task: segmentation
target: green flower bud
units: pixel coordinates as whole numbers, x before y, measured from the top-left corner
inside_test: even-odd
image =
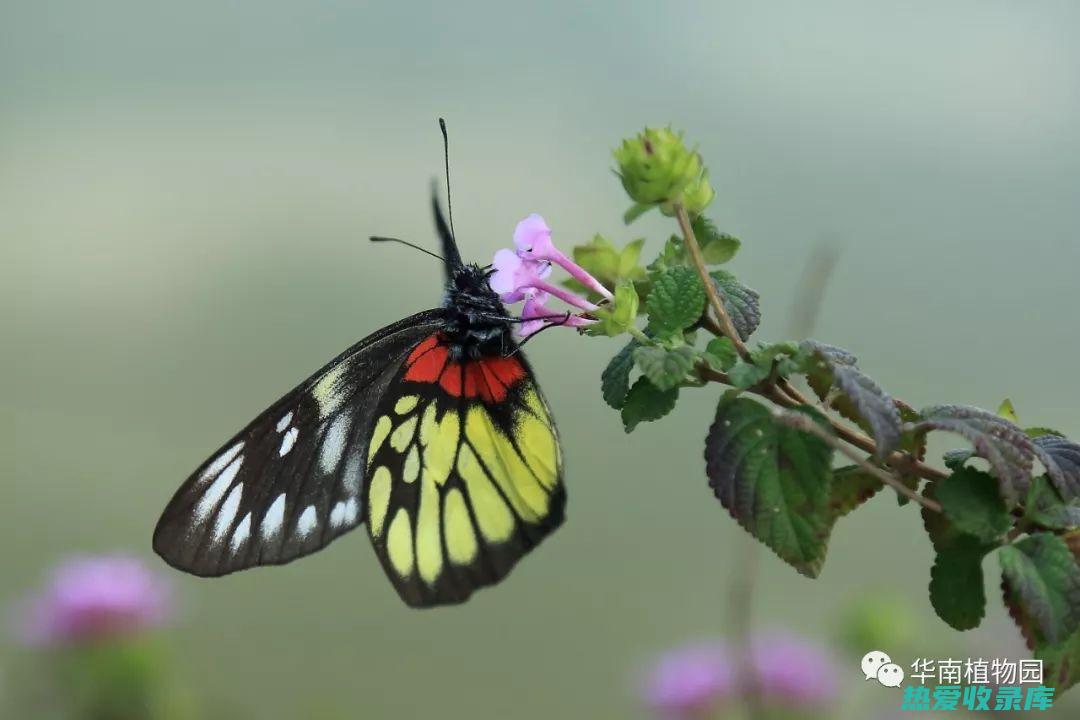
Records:
[[[715,193],[709,181],[706,169],[699,178],[684,189],[683,196],[683,204],[687,210],[692,215],[701,215],[715,197]]]
[[[614,151],[618,174],[627,193],[638,204],[627,217],[631,220],[650,206],[657,205],[670,207],[673,203],[683,202],[691,213],[700,214],[715,196],[698,153],[687,148],[683,142],[682,135],[668,128],[646,128],[642,133],[631,139],[624,140],[621,146]]]

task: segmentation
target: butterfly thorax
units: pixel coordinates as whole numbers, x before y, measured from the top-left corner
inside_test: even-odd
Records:
[[[447,318],[443,331],[452,361],[457,361],[510,354],[515,347],[510,318],[498,295],[491,288],[488,282],[489,271],[471,263],[461,266],[453,271],[448,283],[446,301]]]

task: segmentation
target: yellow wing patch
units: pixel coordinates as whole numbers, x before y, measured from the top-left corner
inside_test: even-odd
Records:
[[[461,601],[477,587],[498,581],[515,562],[561,522],[565,498],[561,483],[561,454],[550,411],[531,383],[526,382],[516,396],[497,406],[480,402],[450,402],[443,396],[405,395],[384,404],[385,409],[375,424],[369,446],[367,498],[369,532],[395,585],[409,604],[424,605]]]

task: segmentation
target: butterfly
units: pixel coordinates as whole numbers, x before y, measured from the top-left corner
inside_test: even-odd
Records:
[[[516,563],[563,522],[566,498],[560,444],[551,412],[513,334],[513,319],[489,284],[490,269],[462,262],[451,222],[448,227],[434,191],[432,205],[445,263],[446,289],[444,305],[402,319],[362,339],[269,407],[202,464],[180,487],[165,509],[154,531],[153,548],[171,566],[198,576],[220,576],[256,566],[283,564],[316,551],[363,523],[387,576],[408,606],[425,607],[464,602],[475,590],[501,581]]]

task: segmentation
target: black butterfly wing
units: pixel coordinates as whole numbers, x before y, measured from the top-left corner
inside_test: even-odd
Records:
[[[366,512],[363,506],[368,444],[377,418],[375,410],[413,347],[442,327],[446,311],[438,309],[419,313],[380,330],[357,343],[268,408],[199,467],[178,490],[162,514],[154,533],[153,548],[169,565],[199,576],[218,576],[260,565],[282,564],[316,551],[363,521]]]

